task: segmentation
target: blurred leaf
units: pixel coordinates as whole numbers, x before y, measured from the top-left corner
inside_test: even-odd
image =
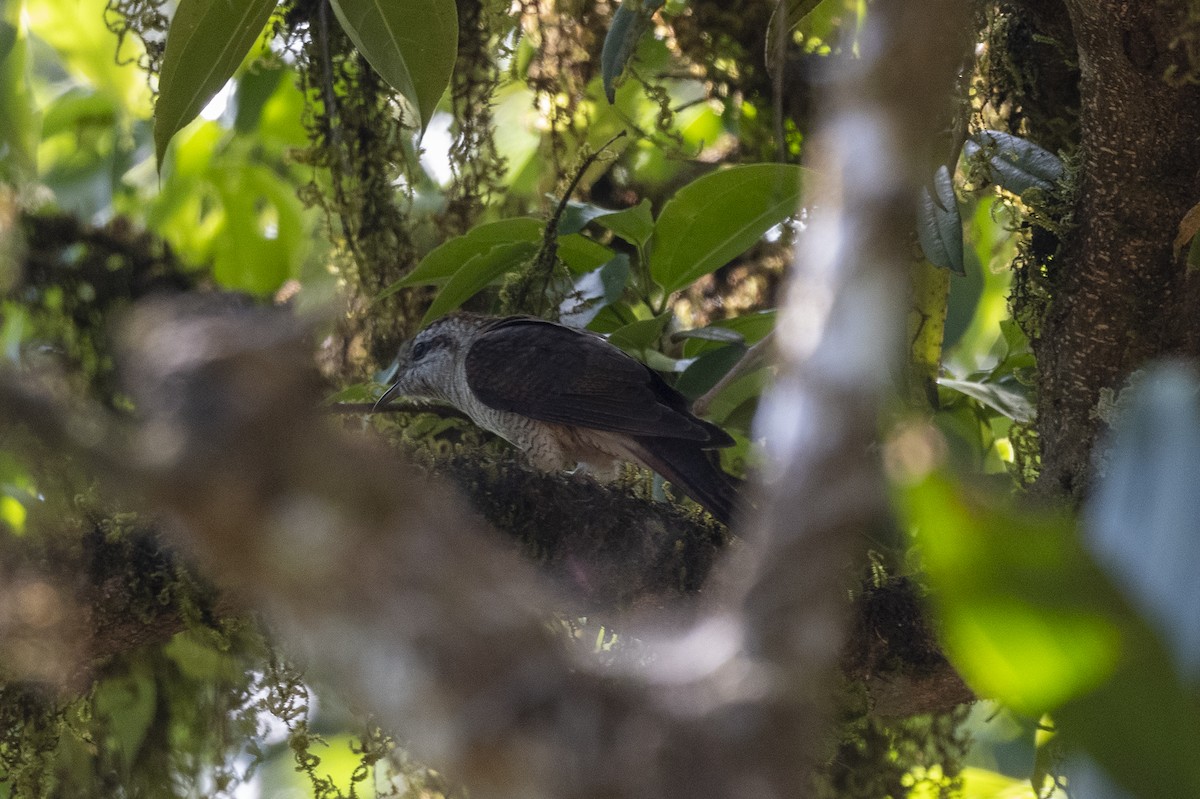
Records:
[[[1119,782],[1145,796],[1200,796],[1200,759],[1194,758],[1194,742],[1200,739],[1200,707],[1193,692],[1177,679],[1160,642],[1088,556],[1069,516],[1042,508],[1018,509],[1002,499],[956,485],[946,474],[930,473],[900,490],[899,499],[907,521],[915,526],[947,656],[977,693],[1002,701],[1020,713],[1035,716],[1051,711],[1068,743],[1082,747]]]
[[[339,403],[361,403],[374,402],[380,395],[379,385],[390,381],[386,379],[378,382],[368,382],[351,384],[323,398],[322,405],[326,406]]]
[[[115,739],[115,749],[121,760],[124,772],[128,773],[136,760],[155,716],[157,696],[157,686],[147,667],[138,663],[127,673],[105,679],[98,682],[93,700],[96,715],[107,722],[105,731]]]
[[[487,286],[491,281],[507,272],[517,269],[537,252],[537,244],[530,242],[517,242],[493,246],[485,252],[474,256],[464,263],[445,284],[434,299],[421,322],[421,327],[451,311],[457,309],[461,304]]]
[[[639,204],[627,209],[598,216],[595,221],[621,238],[639,248],[643,246],[648,242],[654,231],[654,222],[651,212],[649,200],[643,199]]]
[[[139,119],[150,118],[150,93],[145,73],[138,65],[145,52],[137,36],[126,36],[121,45],[119,57],[114,58],[114,36],[102,21],[109,10],[109,0],[37,0],[23,3],[31,32],[52,47],[57,57],[73,78],[86,87],[111,96],[122,105],[125,114]]]
[[[1189,241],[1193,241],[1200,232],[1200,203],[1196,203],[1184,216],[1179,223],[1177,235],[1174,241],[1174,251],[1177,258]]]
[[[376,72],[407,100],[415,111],[424,132],[449,82],[457,55],[458,33],[457,7],[454,0],[330,0],[335,14],[352,41]]]
[[[288,73],[287,69],[280,68],[247,69],[237,82],[235,100],[236,104],[235,129],[239,134],[251,135],[258,131],[264,108]]]
[[[675,388],[690,400],[694,400],[713,388],[745,354],[746,348],[739,344],[724,347],[706,352],[697,358],[685,369],[676,382]]]
[[[917,232],[919,241],[926,258],[933,264],[961,275],[965,273],[964,264],[962,222],[953,185],[953,179],[947,167],[942,165],[935,174],[932,185],[936,196],[926,187],[922,190],[918,208]]]
[[[160,169],[171,137],[195,117],[232,76],[262,32],[278,0],[247,0],[231,5],[224,0],[180,0],[168,32],[159,81],[159,96],[155,107],[154,136],[157,162]]]
[[[35,178],[37,144],[39,136],[34,109],[34,101],[30,90],[27,57],[27,39],[21,17],[24,3],[11,0],[0,7],[0,180],[15,185],[21,185]]]
[[[9,532],[18,536],[24,534],[28,512],[23,502],[5,492],[0,494],[0,524],[7,526]],[[7,489],[7,485],[2,487]]]
[[[428,253],[408,275],[384,289],[375,299],[382,299],[403,288],[419,285],[437,285],[445,282],[470,260],[501,244],[538,243],[542,238],[544,227],[543,221],[530,217],[517,217],[477,226],[466,233],[443,243]]]
[[[768,24],[765,39],[765,60],[769,70],[775,70],[792,39],[791,33],[799,26],[803,19],[820,4],[823,0],[786,0],[775,4]]]
[[[730,168],[705,175],[682,188],[665,205],[656,224],[649,266],[652,277],[668,294],[681,289],[700,277],[721,267],[756,243],[765,233],[797,212],[805,168],[781,164],[756,164]]]
[[[260,295],[274,293],[296,270],[303,240],[302,207],[290,187],[266,167],[254,164],[243,164],[212,171],[212,178],[223,206],[224,224],[214,241],[215,252],[213,275],[224,287]]]
[[[948,654],[967,681],[979,694],[1003,701],[1022,713],[1039,715],[1100,684],[1113,672],[1120,653],[1121,631],[1103,613],[1103,582],[1081,554],[1073,535],[1074,521],[1064,514],[1019,512],[982,493],[959,488],[943,475],[932,474],[900,495],[907,519],[916,526],[923,558],[941,620],[942,638]]]
[[[976,767],[968,766],[961,771],[962,787],[961,799],[1039,799],[1032,789],[1028,780],[1021,780],[999,773]]]
[[[1033,404],[1025,394],[1013,388],[998,383],[940,377],[937,381],[938,385],[952,389],[981,403],[1010,419],[1022,423],[1028,423],[1033,420],[1035,412]]]
[[[1050,192],[1065,172],[1062,162],[1056,155],[1025,139],[1008,133],[992,130],[983,130],[972,135],[964,144],[964,156],[971,160],[981,153],[986,160],[990,181],[1017,195],[1032,187]]]
[[[601,52],[601,74],[605,95],[610,105],[616,102],[615,83],[636,51],[638,43],[644,33],[649,29],[654,13],[664,4],[664,0],[624,0],[614,15]]]
[[[1098,559],[1157,628],[1172,651],[1179,674],[1200,686],[1200,583],[1195,576],[1200,568],[1200,449],[1200,386],[1193,371],[1177,365],[1154,366],[1119,397],[1123,412],[1115,424],[1112,445],[1088,509],[1087,543]]]

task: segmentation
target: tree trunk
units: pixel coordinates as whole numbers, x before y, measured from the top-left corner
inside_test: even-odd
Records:
[[[1098,409],[1104,390],[1119,391],[1132,372],[1151,359],[1172,353],[1195,353],[1198,336],[1194,280],[1172,248],[1179,221],[1200,196],[1200,86],[1166,79],[1170,65],[1186,71],[1196,68],[1183,62],[1182,47],[1172,47],[1185,22],[1184,2],[1141,4],[1112,0],[1069,0],[1068,7],[1079,53],[1081,154],[1071,226],[1064,235],[1061,250],[1047,265],[1051,302],[1034,345],[1040,372],[1038,422],[1043,456],[1040,486],[1042,493],[1080,499],[1086,490],[1093,445],[1104,424]]]

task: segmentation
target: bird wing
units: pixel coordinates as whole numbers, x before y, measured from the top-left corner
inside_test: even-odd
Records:
[[[489,407],[548,422],[640,436],[659,436],[686,439],[718,447],[733,443],[721,429],[690,414],[686,400],[654,372],[597,335],[539,319],[518,317],[500,320],[480,335],[467,351],[465,363],[468,384],[475,396]]]

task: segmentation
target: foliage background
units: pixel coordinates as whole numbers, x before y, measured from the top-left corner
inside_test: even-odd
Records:
[[[128,422],[154,405],[120,380],[112,333],[135,301],[164,292],[229,296],[229,308],[284,306],[311,330],[300,358],[316,364],[325,401],[341,405],[340,427],[380,437],[478,499],[480,511],[573,596],[542,612],[559,644],[592,661],[643,655],[626,612],[688,601],[732,539],[697,513],[658,507],[660,536],[646,534],[647,500],[670,496],[660,481],[632,473],[613,491],[527,474],[499,443],[445,414],[362,415],[398,346],[430,316],[461,304],[479,311],[540,313],[587,325],[663,372],[739,440],[724,466],[743,475],[756,463],[754,413],[774,373],[754,345],[772,340],[793,245],[810,231],[814,201],[788,216],[823,166],[811,148],[834,74],[854,70],[884,2],[701,3],[483,2],[396,4],[419,45],[435,42],[452,15],[456,57],[445,93],[429,91],[449,53],[430,44],[434,68],[373,47],[350,2],[247,3],[266,26],[244,25],[172,58],[168,27],[187,9],[202,20],[215,4],[116,0],[7,1],[0,31],[0,281],[5,289],[0,341],[12,377],[66,403],[92,402]],[[1106,3],[978,3],[945,51],[960,61],[952,85],[934,86],[942,111],[919,153],[927,200],[902,198],[909,235],[891,245],[909,255],[908,340],[874,342],[882,353],[905,346],[904,366],[891,371],[876,440],[896,515],[878,529],[856,529],[859,561],[829,564],[851,590],[854,618],[838,685],[821,698],[838,722],[820,751],[812,789],[823,795],[1047,796],[1062,782],[1149,795],[1189,795],[1198,778],[1194,595],[1196,389],[1189,372],[1154,370],[1154,357],[1195,354],[1190,208],[1197,202],[1195,45],[1200,16],[1193,4],[1165,2],[1121,20],[1120,59],[1101,32]],[[412,757],[373,711],[388,698],[357,695],[305,674],[291,643],[175,542],[134,493],[102,486],[103,469],[27,426],[5,421],[0,447],[4,649],[0,765],[4,795],[452,795],[472,788]],[[1134,278],[1106,274],[1101,252],[1121,253]],[[225,62],[235,78],[216,92],[208,66]],[[1099,155],[1113,140],[1124,157],[1110,171]],[[751,365],[711,395],[720,378],[741,361]],[[1129,132],[1161,118],[1153,140]],[[591,569],[586,588],[570,577],[581,562]],[[470,633],[430,623],[451,640]],[[639,531],[614,543],[611,528]]]

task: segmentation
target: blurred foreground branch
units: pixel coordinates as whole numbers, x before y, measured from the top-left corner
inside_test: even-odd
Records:
[[[639,639],[651,659],[601,670],[560,647],[545,626],[546,614],[561,604],[531,567],[488,533],[460,495],[404,466],[380,446],[337,430],[322,411],[302,331],[281,313],[162,302],[142,306],[125,329],[123,365],[141,420],[129,428],[100,415],[68,415],[10,383],[0,384],[0,406],[119,486],[177,519],[179,536],[223,583],[269,614],[277,635],[303,649],[314,674],[368,704],[425,759],[461,780],[479,797],[792,797],[812,792],[812,768],[827,753],[823,742],[833,685],[848,629],[846,590],[864,534],[887,522],[881,478],[872,448],[880,393],[900,353],[912,191],[927,178],[920,154],[948,96],[959,54],[929,33],[955,28],[960,4],[939,0],[924,4],[876,3],[862,37],[862,59],[830,87],[831,106],[814,164],[828,180],[799,253],[797,274],[777,336],[782,364],[777,387],[765,402],[758,428],[770,445],[758,517],[747,520],[743,555],[689,622],[630,625],[622,634]]]

